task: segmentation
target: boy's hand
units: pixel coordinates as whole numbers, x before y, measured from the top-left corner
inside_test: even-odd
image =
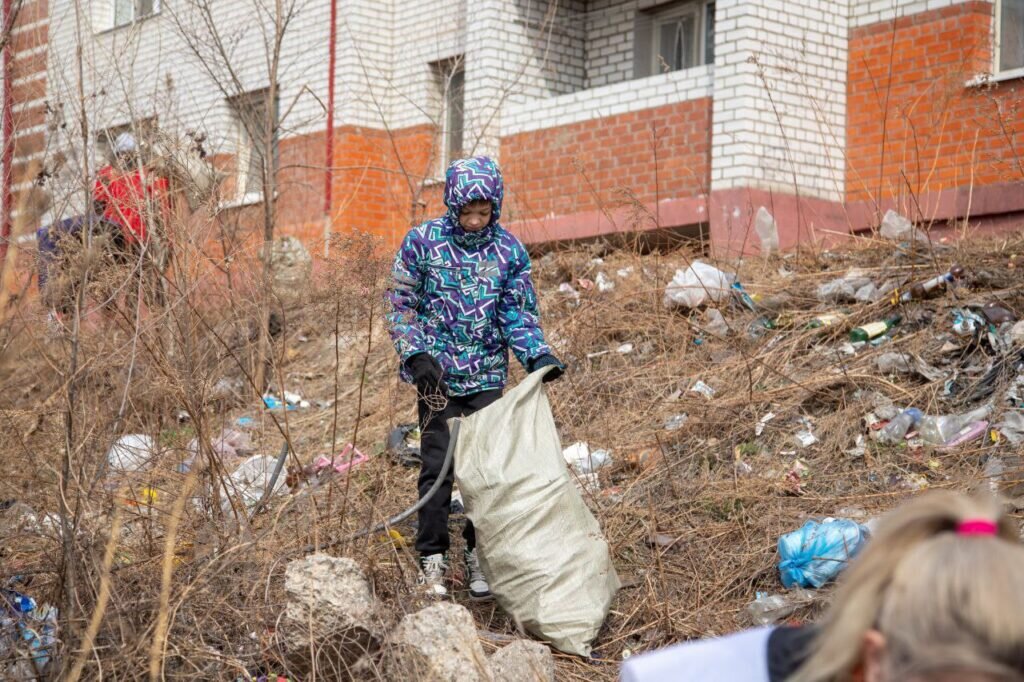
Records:
[[[443,378],[443,370],[437,360],[427,353],[420,353],[410,357],[406,362],[406,366],[412,376],[414,381],[421,396],[429,396],[438,394],[447,395],[448,388]]]
[[[548,366],[555,367],[555,369],[548,372],[543,378],[543,382],[546,383],[556,380],[564,374],[565,369],[565,365],[552,354],[545,354],[534,359],[530,364],[529,369],[531,373]]]

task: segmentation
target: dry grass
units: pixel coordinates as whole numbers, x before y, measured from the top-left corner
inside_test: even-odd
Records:
[[[416,474],[381,454],[390,427],[414,420],[413,393],[396,380],[394,355],[381,328],[380,297],[387,265],[374,257],[373,245],[357,240],[337,246],[306,289],[276,307],[282,330],[273,342],[272,384],[329,405],[291,412],[261,411],[252,385],[255,286],[237,278],[230,289],[196,260],[178,269],[167,309],[146,309],[137,321],[124,300],[86,317],[78,337],[78,374],[67,376],[72,341],[45,341],[38,308],[25,302],[4,328],[0,425],[7,445],[0,499],[19,499],[39,513],[58,513],[57,486],[68,431],[66,394],[72,384],[79,398],[72,406],[70,505],[75,542],[62,543],[58,524],[3,538],[1,579],[24,575],[22,590],[62,606],[65,661],[81,660],[83,678],[148,678],[151,664],[167,679],[234,679],[245,671],[296,671],[276,632],[284,607],[283,575],[286,563],[314,544],[361,563],[393,622],[427,603],[416,593],[413,550],[379,537],[335,542],[414,503]],[[978,484],[985,454],[1011,454],[1008,444],[977,443],[946,454],[869,444],[863,458],[849,455],[876,394],[935,413],[948,411],[941,381],[879,375],[873,359],[891,350],[914,354],[945,370],[990,360],[984,349],[942,352],[956,299],[984,301],[994,295],[1021,313],[1024,302],[1008,259],[1024,245],[1018,238],[1008,241],[963,241],[920,263],[870,239],[845,252],[739,264],[742,283],[793,318],[794,325],[750,340],[746,329],[757,315],[734,305],[722,308],[733,333],[723,340],[701,333],[702,318],[662,307],[664,285],[693,254],[684,249],[657,255],[612,250],[596,265],[591,249],[562,250],[538,259],[535,267],[545,326],[571,371],[549,391],[565,445],[580,439],[612,451],[615,463],[601,473],[602,490],[586,498],[605,529],[623,585],[590,662],[559,655],[559,679],[614,679],[623,654],[747,626],[743,609],[758,590],[778,591],[775,541],[810,516],[876,514],[906,499],[912,475],[922,475],[932,487],[968,488]],[[229,468],[207,448],[190,476],[175,471],[192,436],[215,434],[244,414],[256,418],[252,433],[258,453],[276,454],[287,439],[291,471],[352,441],[372,458],[349,476],[272,499],[267,511],[249,519],[241,505],[222,512],[214,483]],[[955,261],[971,269],[976,287],[903,309],[906,320],[889,343],[847,357],[838,351],[847,330],[802,330],[803,322],[828,309],[813,296],[817,285],[858,265],[877,279],[923,279]],[[107,447],[119,433],[156,435],[165,452],[154,468],[116,481],[102,471]],[[486,648],[493,649],[516,631],[510,618],[496,607],[465,603],[475,615]],[[560,282],[595,278],[599,270],[617,282],[614,291],[583,290],[578,304],[556,290]],[[811,419],[820,442],[804,450],[793,442],[799,416]],[[857,324],[886,314],[888,302],[848,306]],[[811,470],[799,495],[785,476],[798,456]],[[336,660],[321,652],[316,663],[323,680],[346,676]],[[214,386],[223,376],[241,380],[238,396],[216,395]],[[716,389],[711,400],[686,390],[699,378]],[[666,419],[685,412],[690,419],[681,430],[666,431]],[[93,619],[93,649],[75,654]],[[754,426],[769,411],[777,415],[757,437]],[[147,484],[159,492],[152,506],[140,499]],[[823,597],[797,615],[811,618],[828,597]],[[406,523],[397,529],[411,542],[415,531]],[[614,352],[623,343],[634,344],[630,354]],[[174,417],[180,409],[191,415],[182,425]],[[359,675],[374,676],[372,661]],[[60,557],[73,556],[73,571]]]

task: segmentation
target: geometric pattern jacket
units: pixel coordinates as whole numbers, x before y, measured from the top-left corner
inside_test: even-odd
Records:
[[[454,161],[447,170],[444,200],[448,210],[446,215],[413,228],[406,236],[395,259],[386,301],[388,330],[400,358],[400,371],[403,381],[413,382],[404,365],[408,357],[426,351],[440,363],[451,395],[461,396],[494,389],[503,389],[507,380],[509,348],[526,368],[536,358],[551,352],[540,329],[537,299],[530,277],[531,269],[529,255],[518,239],[499,225],[504,183],[496,163],[485,156]],[[491,224],[477,232],[467,232],[460,226],[458,217],[464,205],[479,198],[492,202]]]

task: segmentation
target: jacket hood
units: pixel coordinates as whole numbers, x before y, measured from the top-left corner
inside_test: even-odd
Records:
[[[471,158],[456,160],[447,168],[444,202],[448,209],[447,217],[457,233],[462,232],[459,222],[460,212],[465,205],[476,200],[489,200],[492,205],[491,222],[485,230],[489,231],[498,221],[500,217],[504,190],[501,172],[496,162],[484,155]]]

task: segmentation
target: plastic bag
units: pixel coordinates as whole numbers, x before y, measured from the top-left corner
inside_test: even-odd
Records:
[[[731,285],[736,279],[734,275],[728,274],[700,261],[695,261],[685,270],[677,270],[676,274],[665,290],[664,303],[666,307],[680,307],[696,308],[708,301],[717,303],[729,298],[732,292]]]
[[[854,521],[842,519],[826,519],[821,522],[811,520],[798,530],[784,535],[779,540],[778,547],[781,560],[778,566],[783,585],[788,589],[796,586],[819,588],[841,572],[860,549],[868,535],[867,529]]]
[[[121,472],[132,472],[141,470],[147,466],[155,455],[155,442],[151,436],[139,434],[131,434],[120,437],[111,447],[107,456],[109,466],[114,470]]]
[[[773,217],[767,209],[763,206],[759,208],[755,217],[755,230],[761,242],[761,253],[766,256],[779,251],[779,236],[777,226]]]
[[[229,511],[231,506],[230,498],[239,497],[246,508],[251,510],[262,498],[269,484],[277,462],[276,458],[264,455],[256,455],[246,460],[235,470],[224,484],[227,495],[222,501],[222,507],[225,511]],[[289,492],[283,476],[279,476],[274,486],[273,493]]]
[[[566,465],[550,406],[541,384],[546,369],[532,373],[500,400],[466,418],[450,420],[454,443],[455,477],[464,496],[466,513],[475,526],[481,564],[499,605],[515,622],[561,651],[587,657],[620,584],[599,525],[583,501]]]

